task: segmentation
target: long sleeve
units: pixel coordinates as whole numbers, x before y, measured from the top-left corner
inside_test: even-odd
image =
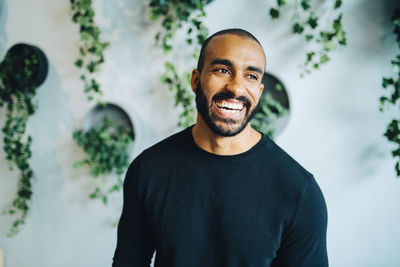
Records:
[[[295,216],[290,226],[287,230],[281,244],[281,248],[278,250],[277,257],[273,262],[271,266],[279,266],[314,267],[324,267],[328,266],[328,260],[326,248],[327,208],[321,190],[313,178],[302,194],[296,212]]]
[[[117,245],[113,260],[113,267],[146,267],[150,266],[150,262],[154,251],[154,244],[151,232],[146,222],[143,206],[138,194],[138,183],[140,175],[140,156],[134,160],[129,167],[124,182],[123,193],[124,197],[122,214],[118,226],[118,232]]]

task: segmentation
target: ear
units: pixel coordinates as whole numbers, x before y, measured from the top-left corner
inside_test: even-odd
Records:
[[[262,93],[264,88],[264,84],[262,83],[261,82],[260,93],[260,97]]]
[[[194,69],[192,72],[191,81],[191,87],[193,92],[196,93],[196,88],[199,82],[200,78],[200,71],[199,73],[198,69]]]

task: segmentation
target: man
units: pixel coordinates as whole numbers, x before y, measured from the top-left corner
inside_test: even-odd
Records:
[[[242,29],[231,29],[218,32],[207,39],[202,48],[197,68],[192,73],[191,85],[195,94],[198,112],[196,124],[166,139],[146,150],[133,161],[127,172],[124,184],[124,205],[118,229],[118,239],[113,267],[134,266],[149,266],[154,251],[156,251],[155,266],[189,267],[296,266],[328,266],[326,248],[326,231],[327,219],[326,206],[321,192],[313,177],[294,160],[266,136],[251,128],[249,122],[254,115],[263,89],[261,81],[266,62],[264,51],[255,37]]]

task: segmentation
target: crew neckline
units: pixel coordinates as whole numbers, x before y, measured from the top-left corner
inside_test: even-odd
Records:
[[[268,137],[264,134],[262,132],[258,131],[262,136],[260,140],[252,147],[248,150],[244,152],[238,154],[228,155],[220,155],[209,152],[203,149],[197,145],[193,137],[192,131],[193,125],[186,129],[186,133],[196,154],[197,154],[204,157],[216,159],[221,160],[236,160],[245,158],[255,153],[261,148],[268,142]]]

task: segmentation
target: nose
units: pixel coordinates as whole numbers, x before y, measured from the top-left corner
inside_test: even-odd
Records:
[[[242,76],[235,74],[236,75],[232,75],[226,85],[226,90],[230,92],[236,97],[243,96],[245,91],[245,84]]]

